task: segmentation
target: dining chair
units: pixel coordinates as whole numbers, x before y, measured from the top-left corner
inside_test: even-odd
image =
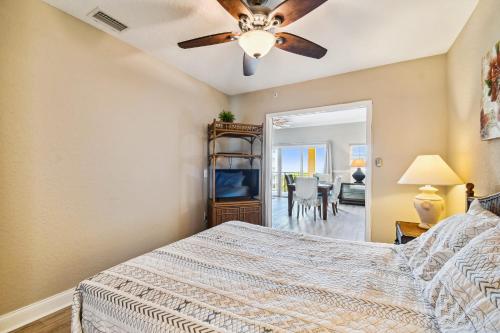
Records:
[[[327,183],[331,182],[331,178],[330,174],[324,173],[314,173],[314,177],[318,178],[319,182],[323,182]]]
[[[312,207],[314,208],[314,220],[316,220],[316,209],[317,207],[321,218],[321,202],[318,197],[318,179],[314,177],[297,177],[295,180],[295,190],[294,194],[293,201],[297,206],[297,218],[299,218],[299,212],[302,207],[302,215],[304,215],[304,209]]]
[[[284,177],[285,177],[285,181],[287,185],[287,188],[289,184],[290,185],[294,183],[294,178],[292,174],[285,174]]]
[[[336,176],[334,181],[333,188],[329,197],[329,201],[332,205],[332,208],[334,216],[336,216],[338,212],[338,207],[340,190],[341,186],[342,178],[341,176]]]

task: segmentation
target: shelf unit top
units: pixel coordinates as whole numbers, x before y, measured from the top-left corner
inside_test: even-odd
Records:
[[[262,158],[262,156],[257,154],[239,153],[230,153],[218,152],[220,153],[210,154],[209,157],[212,158],[222,157],[233,158],[237,158],[254,159],[258,159]]]
[[[262,138],[263,132],[263,124],[259,125],[239,123],[234,123],[222,122],[214,120],[212,124],[208,124],[208,136],[210,141],[219,137],[246,138],[250,137],[257,138]]]

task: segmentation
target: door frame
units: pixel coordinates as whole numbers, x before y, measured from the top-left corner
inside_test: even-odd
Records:
[[[273,128],[272,119],[278,116],[311,113],[332,112],[363,107],[367,109],[366,118],[366,143],[368,150],[368,166],[366,174],[366,180],[365,211],[365,241],[371,241],[371,219],[372,211],[371,207],[372,197],[372,181],[373,157],[372,153],[373,149],[372,136],[372,118],[373,104],[372,100],[365,100],[355,102],[318,107],[271,113],[266,113],[265,126],[265,134],[264,143],[265,147],[264,164],[264,226],[272,227],[272,156]]]

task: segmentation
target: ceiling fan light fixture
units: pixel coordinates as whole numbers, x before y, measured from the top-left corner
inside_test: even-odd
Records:
[[[268,54],[276,42],[276,37],[271,33],[267,31],[263,30],[252,30],[244,33],[239,37],[238,41],[240,46],[245,52],[249,56],[253,58],[258,59],[263,57]]]

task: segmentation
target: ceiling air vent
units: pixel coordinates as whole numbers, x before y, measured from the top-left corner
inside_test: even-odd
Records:
[[[98,8],[97,8],[90,13],[89,12],[89,16],[100,23],[104,24],[115,31],[120,32],[128,28],[129,27],[115,19],[109,15],[105,13]]]

